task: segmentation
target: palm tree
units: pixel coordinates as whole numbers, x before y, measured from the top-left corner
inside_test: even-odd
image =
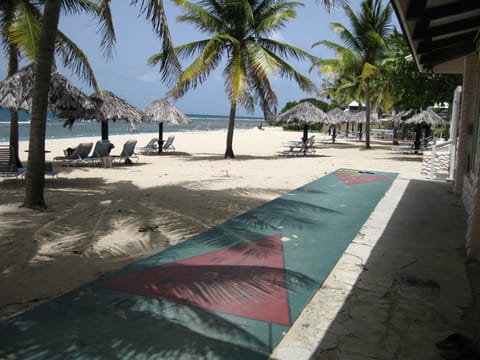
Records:
[[[233,145],[233,135],[237,105],[242,105],[249,111],[253,111],[255,104],[274,112],[277,104],[277,98],[271,86],[269,76],[275,74],[294,79],[302,90],[311,91],[315,88],[309,79],[297,71],[282,58],[290,56],[299,59],[307,59],[315,60],[313,56],[302,50],[288,44],[271,39],[268,36],[285,26],[287,22],[296,16],[295,8],[300,4],[281,0],[249,0],[229,1],[209,0],[196,4],[190,1],[176,0],[176,4],[184,8],[184,15],[178,17],[179,21],[193,24],[198,29],[211,37],[179,46],[174,49],[179,57],[183,58],[197,54],[199,55],[181,74],[170,93],[172,97],[176,99],[184,95],[189,89],[194,88],[205,81],[210,73],[224,61],[226,65],[223,71],[227,95],[230,102],[230,111],[226,145],[225,158],[234,158]],[[163,53],[152,56],[149,60],[150,64],[157,64]]]
[[[114,39],[111,35],[113,28],[111,20],[109,4],[111,0],[98,0],[94,1],[84,0],[41,0],[44,10],[37,54],[36,73],[33,96],[30,132],[28,170],[25,180],[25,192],[24,207],[43,209],[47,206],[44,200],[45,144],[45,134],[48,92],[52,66],[54,60],[55,44],[57,36],[57,30],[61,7],[70,13],[88,12],[90,8],[86,4],[95,6],[98,10],[97,14],[104,16],[108,21],[100,22],[100,29],[103,35],[101,45],[109,56]],[[140,13],[145,14],[145,18],[152,23],[153,29],[163,40],[164,57],[162,61],[161,71],[174,74],[179,68],[178,60],[173,56],[173,49],[163,7],[163,0],[141,0]],[[132,0],[131,4],[138,4],[139,0]]]
[[[8,17],[2,18],[2,34],[9,44],[15,44],[18,51],[14,56],[18,57],[21,48],[28,57],[37,60],[31,119],[28,167],[25,184],[26,194],[23,206],[34,208],[46,208],[43,197],[45,165],[45,131],[48,101],[49,86],[55,50],[59,53],[64,60],[64,64],[74,69],[78,73],[98,86],[86,58],[74,43],[63,34],[57,31],[60,9],[63,1],[44,1],[32,2],[27,0],[17,1],[8,0],[5,4],[8,8]],[[84,11],[93,13],[99,17],[103,36],[102,43],[107,55],[111,53],[112,46],[115,39],[107,0],[98,4],[88,0],[77,2],[65,1],[63,5],[67,10],[72,12]],[[49,27],[54,27],[53,31],[39,31]],[[44,11],[43,18],[39,10],[43,5]],[[11,139],[18,144],[18,132],[15,139]]]
[[[391,23],[392,11],[389,3],[384,8],[381,0],[364,0],[361,4],[361,8],[358,14],[348,5],[344,5],[344,11],[349,19],[352,30],[340,23],[332,23],[331,26],[345,44],[343,45],[328,41],[319,41],[312,46],[321,44],[334,50],[337,58],[320,60],[315,65],[319,67],[321,73],[330,73],[333,78],[341,78],[337,83],[342,90],[349,89],[349,94],[355,94],[357,87],[366,105],[366,121],[365,125],[366,141],[366,149],[370,148],[370,138],[369,134],[372,99],[372,85],[382,83],[378,79],[382,62],[385,56],[386,40],[391,31]]]
[[[35,62],[38,45],[39,30],[42,16],[39,3],[35,3],[30,0],[6,0],[0,4],[0,25],[3,42],[5,46],[9,61],[8,62],[7,77],[11,76],[19,70],[19,60],[21,55],[27,57],[30,61]],[[69,68],[90,84],[97,88],[98,84],[91,67],[85,54],[62,32],[58,32],[56,42],[56,52],[65,67]],[[15,161],[17,162],[17,166],[21,166],[18,154],[18,111],[15,109],[10,109],[11,118],[10,133],[10,144],[14,150]],[[85,7],[91,7],[91,12],[95,12],[105,21],[104,14],[100,13],[95,4],[86,2]]]

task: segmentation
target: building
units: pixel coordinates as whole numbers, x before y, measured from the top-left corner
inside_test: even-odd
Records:
[[[419,71],[424,72],[463,74],[463,82],[461,95],[458,128],[458,140],[455,171],[453,179],[453,191],[462,196],[468,219],[466,235],[467,256],[480,261],[480,99],[480,1],[476,0],[467,1],[459,0],[391,0],[392,4]]]

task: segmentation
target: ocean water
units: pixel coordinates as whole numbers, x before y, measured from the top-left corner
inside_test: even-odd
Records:
[[[51,113],[47,118],[46,139],[85,137],[101,137],[101,126],[99,122],[94,120],[90,121],[85,121],[77,120],[72,128],[65,128],[63,120],[55,118]],[[211,131],[227,129],[228,123],[228,116],[188,114],[192,121],[190,124],[174,126],[167,123],[164,124],[164,133],[172,132],[195,131]],[[0,109],[0,142],[8,142],[10,130],[10,117],[8,109]],[[29,140],[30,115],[22,110],[19,114],[19,141]],[[263,119],[252,117],[236,117],[235,129],[246,129],[257,127]],[[109,121],[109,135],[114,135],[129,134],[128,123],[120,120],[115,122]],[[143,123],[139,124],[135,124],[136,129],[135,133],[147,133],[158,134],[159,128],[158,123]]]

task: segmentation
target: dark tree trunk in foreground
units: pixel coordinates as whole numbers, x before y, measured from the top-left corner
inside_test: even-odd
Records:
[[[18,145],[19,137],[18,110],[11,108],[10,111],[10,145],[13,149],[14,160],[16,163],[17,168],[22,167],[19,157],[19,143]],[[8,47],[9,56],[8,71],[7,77],[9,77],[16,73],[18,70],[19,65],[18,60],[18,48],[16,44],[10,43]]]
[[[223,157],[227,158],[232,159],[234,158],[233,145],[233,137],[235,121],[236,111],[236,102],[232,102],[231,104],[228,127],[227,138],[225,156]]]
[[[48,106],[48,97],[52,66],[54,55],[54,50],[61,5],[61,0],[46,0],[44,8],[44,13],[39,45],[33,94],[30,131],[29,152],[27,170],[25,181],[25,192],[24,206],[35,209],[43,209],[47,207],[44,200],[45,150],[45,143],[46,121]]]

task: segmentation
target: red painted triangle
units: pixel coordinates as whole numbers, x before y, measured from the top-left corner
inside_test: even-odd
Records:
[[[339,171],[334,174],[347,185],[355,185],[372,182],[381,181],[390,178],[387,176],[382,176],[365,173],[346,171]]]
[[[284,325],[290,325],[290,319],[286,286],[284,269],[283,252],[280,236],[276,235],[255,241],[193,257],[180,261],[146,269],[125,275],[98,281],[96,285],[145,296],[199,307],[211,310]]]

